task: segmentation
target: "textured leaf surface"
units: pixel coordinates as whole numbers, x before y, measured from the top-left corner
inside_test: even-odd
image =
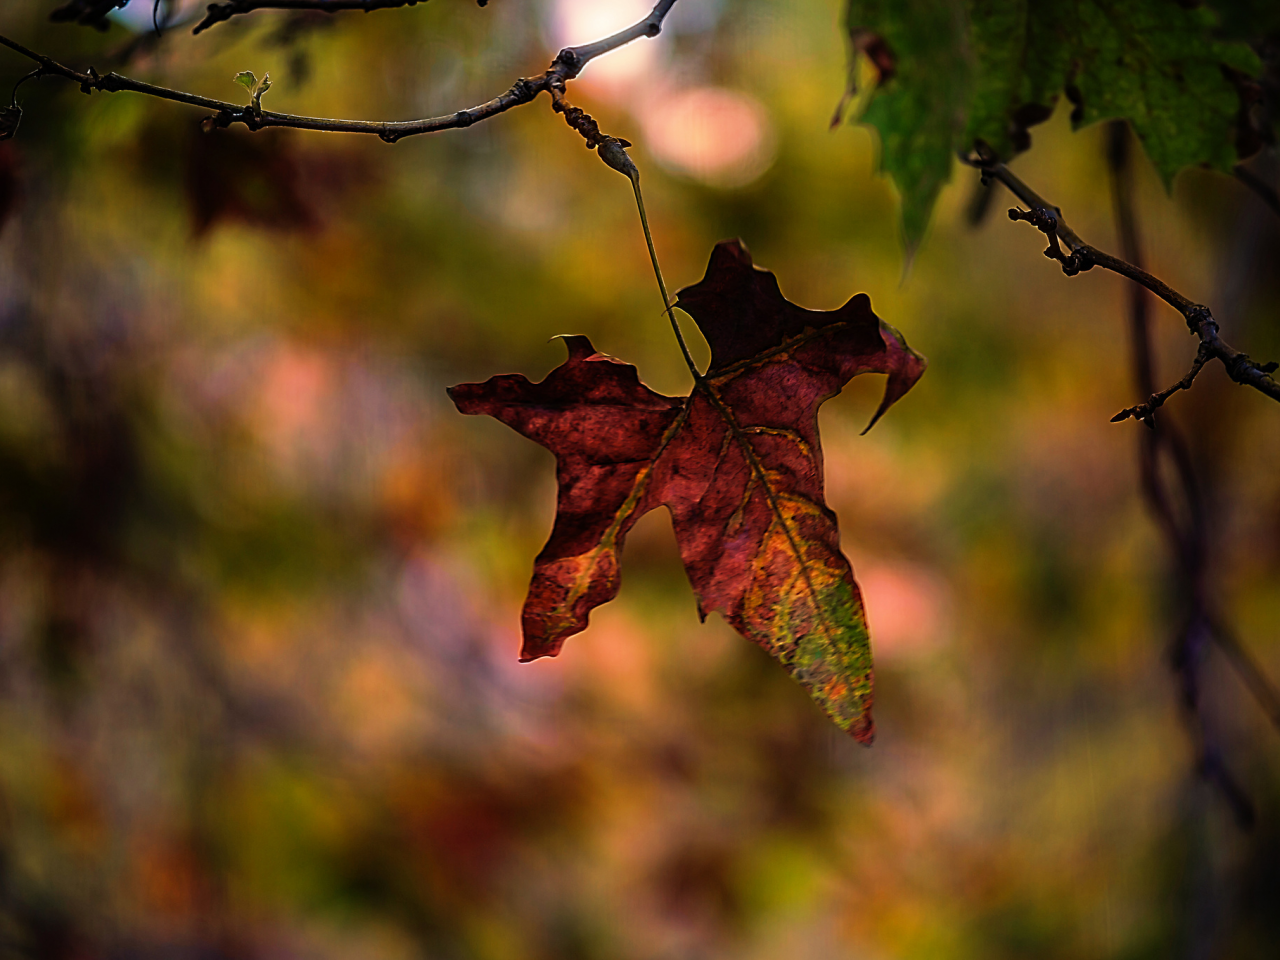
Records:
[[[1201,164],[1228,171],[1237,158],[1235,147],[1240,98],[1232,74],[1256,75],[1261,64],[1247,45],[1217,39],[1215,13],[1165,0],[911,0],[849,0],[846,19],[857,50],[869,33],[884,38],[895,65],[861,119],[878,130],[882,145],[881,165],[902,194],[904,233],[909,247],[918,242],[956,152],[970,152],[979,141],[1004,160],[1029,147],[1028,127],[1047,118],[1060,95],[1067,94],[1075,106],[1072,119],[1077,128],[1110,118],[1128,119],[1167,185],[1182,167]]]
[[[894,58],[894,72],[870,102],[862,119],[877,130],[880,138],[879,167],[897,186],[901,200],[903,235],[908,248],[913,250],[923,236],[935,200],[948,179],[954,153],[962,133],[971,77],[964,53],[964,16],[960,3],[939,0],[854,0],[849,9],[850,32],[865,29],[881,38]]]
[[[685,398],[663,397],[641,384],[635,367],[597,353],[585,337],[565,337],[570,358],[538,384],[513,374],[451,388],[450,395],[461,412],[494,416],[557,455],[558,510],[550,539],[538,557],[523,614],[523,661],[558,653],[566,638],[585,629],[590,611],[618,594],[619,557],[626,534],[641,516],[660,505],[669,509],[684,566],[698,599],[700,615],[717,611],[742,634],[765,649],[793,675],[837,724],[865,743],[872,739],[872,667],[868,634],[860,594],[839,544],[836,516],[825,506],[816,410],[856,374],[875,371],[890,376],[878,416],[914,384],[926,365],[893,328],[877,320],[865,295],[857,295],[837,311],[809,311],[785,300],[772,273],[755,268],[745,247],[733,240],[716,246],[704,280],[679,293],[678,304],[695,319],[713,351],[704,386]]]

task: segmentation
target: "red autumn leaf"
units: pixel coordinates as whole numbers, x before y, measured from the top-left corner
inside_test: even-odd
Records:
[[[616,596],[620,582],[618,558],[627,532],[641,516],[660,505],[669,508],[682,559],[698,600],[701,617],[713,610],[782,663],[839,726],[864,743],[872,741],[872,668],[868,633],[859,591],[839,546],[836,516],[825,506],[816,409],[858,373],[878,372],[890,377],[877,418],[918,380],[926,365],[893,328],[877,320],[864,293],[834,311],[809,311],[785,300],[772,273],[754,267],[749,253],[738,240],[717,244],[703,281],[679,291],[677,305],[693,317],[712,349],[711,366],[688,398],[663,397],[641,384],[635,367],[596,352],[585,336],[565,336],[569,359],[536,385],[517,373],[453,387],[448,391],[461,413],[492,415],[557,455],[558,511],[550,539],[538,557],[523,614],[523,661],[557,654],[566,638],[586,628],[590,610]]]

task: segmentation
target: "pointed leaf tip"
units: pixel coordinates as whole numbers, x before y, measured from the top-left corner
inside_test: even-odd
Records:
[[[886,351],[882,372],[888,375],[884,394],[881,403],[861,435],[866,434],[890,408],[917,383],[927,367],[927,359],[909,346],[900,332],[890,324],[880,320],[881,333]]]
[[[584,360],[598,353],[589,338],[584,335],[566,335],[562,334],[552,339],[560,339],[564,344],[568,352],[569,358],[573,360]]]

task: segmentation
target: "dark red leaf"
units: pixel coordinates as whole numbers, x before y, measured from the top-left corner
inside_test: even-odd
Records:
[[[825,506],[816,409],[859,372],[880,372],[890,376],[878,416],[916,382],[926,362],[872,312],[869,299],[860,293],[836,311],[809,311],[785,300],[772,273],[755,268],[743,244],[728,240],[716,246],[704,280],[681,291],[677,302],[698,324],[712,349],[711,367],[689,398],[667,398],[643,386],[634,367],[597,353],[585,337],[565,337],[570,358],[539,384],[513,374],[451,388],[450,394],[461,413],[488,413],[551,450],[557,457],[558,510],[550,540],[538,557],[523,616],[523,661],[558,653],[566,638],[586,628],[590,610],[616,596],[620,581],[618,560],[626,534],[640,517],[658,505],[669,508],[685,569],[698,597],[700,613],[719,611],[736,629],[778,659],[840,727],[866,743],[873,737],[871,656],[865,618],[850,566],[840,550],[835,515]]]

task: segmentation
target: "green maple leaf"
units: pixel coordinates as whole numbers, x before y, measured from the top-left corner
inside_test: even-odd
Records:
[[[878,58],[881,83],[861,120],[877,129],[881,140],[881,167],[901,193],[904,235],[909,248],[920,242],[939,191],[948,178],[954,157],[980,145],[1005,161],[1030,145],[1027,127],[1046,119],[1060,96],[1067,95],[1075,105],[1071,121],[1077,129],[1106,119],[1127,119],[1168,187],[1183,167],[1201,165],[1228,172],[1236,160],[1235,137],[1241,99],[1233,77],[1257,75],[1261,62],[1247,45],[1218,38],[1216,14],[1205,8],[1190,9],[1166,0],[850,0],[845,14],[855,50],[865,49],[869,35],[883,40],[886,52]]]

